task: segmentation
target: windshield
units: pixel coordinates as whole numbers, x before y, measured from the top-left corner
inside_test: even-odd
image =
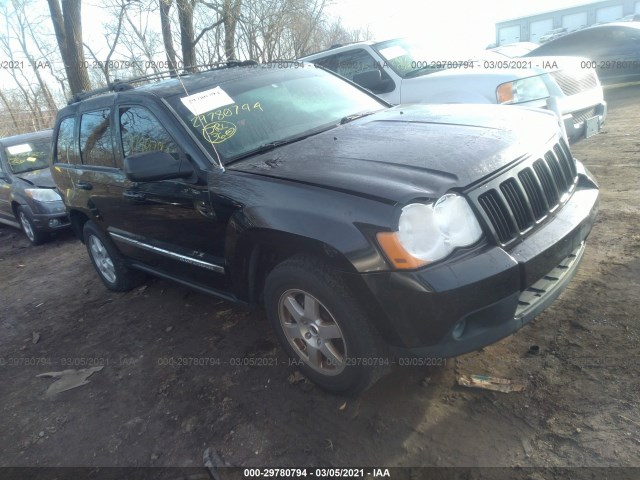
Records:
[[[283,142],[292,141],[336,126],[347,117],[384,109],[386,104],[359,90],[343,80],[312,65],[292,64],[290,68],[272,69],[267,66],[254,68],[255,75],[246,75],[231,82],[211,86],[199,92],[193,92],[168,98],[169,102],[182,118],[205,148],[216,158],[220,156],[223,164],[253,152]]]
[[[5,154],[7,158],[9,167],[12,173],[19,174],[49,167],[48,158],[50,150],[50,138],[43,138],[27,142],[10,146],[5,148]]]
[[[395,39],[372,45],[375,50],[385,59],[387,64],[399,75],[404,78],[408,78],[421,75],[425,75],[433,72],[451,68],[474,69],[473,57],[478,58],[480,54],[473,55],[465,48],[456,47],[449,45],[435,47],[404,39]]]

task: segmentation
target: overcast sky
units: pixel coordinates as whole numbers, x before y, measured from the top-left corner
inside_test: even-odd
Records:
[[[445,39],[449,42],[457,43],[461,46],[477,45],[482,48],[495,41],[495,23],[507,19],[594,2],[581,0],[441,0],[334,0],[334,4],[328,10],[333,17],[341,17],[344,25],[350,28],[361,28],[369,25],[375,40],[381,41],[389,38],[410,36],[430,42]]]

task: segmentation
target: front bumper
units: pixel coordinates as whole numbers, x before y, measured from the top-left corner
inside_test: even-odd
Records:
[[[607,104],[603,101],[595,106],[563,115],[562,119],[567,136],[572,143],[578,140],[590,137],[600,132],[605,120],[607,112]]]
[[[34,226],[38,231],[47,232],[51,232],[70,227],[70,222],[63,201],[58,202],[34,202],[34,205],[29,205],[32,215]]]
[[[364,274],[362,278],[378,303],[383,317],[384,331],[393,331],[391,346],[405,354],[427,357],[450,357],[473,351],[495,342],[519,329],[546,308],[560,295],[576,272],[584,252],[584,243],[595,221],[598,207],[598,189],[585,172],[579,176],[578,186],[569,200],[552,218],[514,247],[508,250],[495,246],[485,245],[444,263],[412,272],[392,272]]]

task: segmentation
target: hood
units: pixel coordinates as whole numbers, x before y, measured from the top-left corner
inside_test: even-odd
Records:
[[[55,184],[52,178],[50,170],[47,168],[16,174],[15,176],[28,183],[34,186],[42,188],[55,188]]]
[[[466,188],[531,153],[539,154],[559,132],[557,121],[553,115],[511,106],[485,105],[412,105],[392,108],[308,138],[232,164],[229,169],[295,181],[370,197],[394,203],[422,197],[437,198],[451,188]]]

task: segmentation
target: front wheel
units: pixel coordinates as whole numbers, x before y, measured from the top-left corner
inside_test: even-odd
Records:
[[[91,221],[87,221],[84,226],[83,231],[84,241],[90,258],[103,283],[111,290],[122,292],[130,290],[141,283],[145,278],[143,273],[131,269],[127,267],[120,254],[111,240],[99,230],[97,226]]]
[[[356,394],[366,389],[383,375],[387,360],[384,347],[378,335],[347,288],[338,276],[320,261],[310,257],[298,256],[285,261],[276,267],[268,276],[265,283],[265,306],[267,315],[281,344],[290,357],[296,361],[302,373],[319,386],[333,393],[346,394]]]
[[[31,212],[26,206],[20,206],[17,211],[18,220],[24,233],[33,245],[39,245],[47,241],[49,237],[47,233],[41,232],[36,229]]]

